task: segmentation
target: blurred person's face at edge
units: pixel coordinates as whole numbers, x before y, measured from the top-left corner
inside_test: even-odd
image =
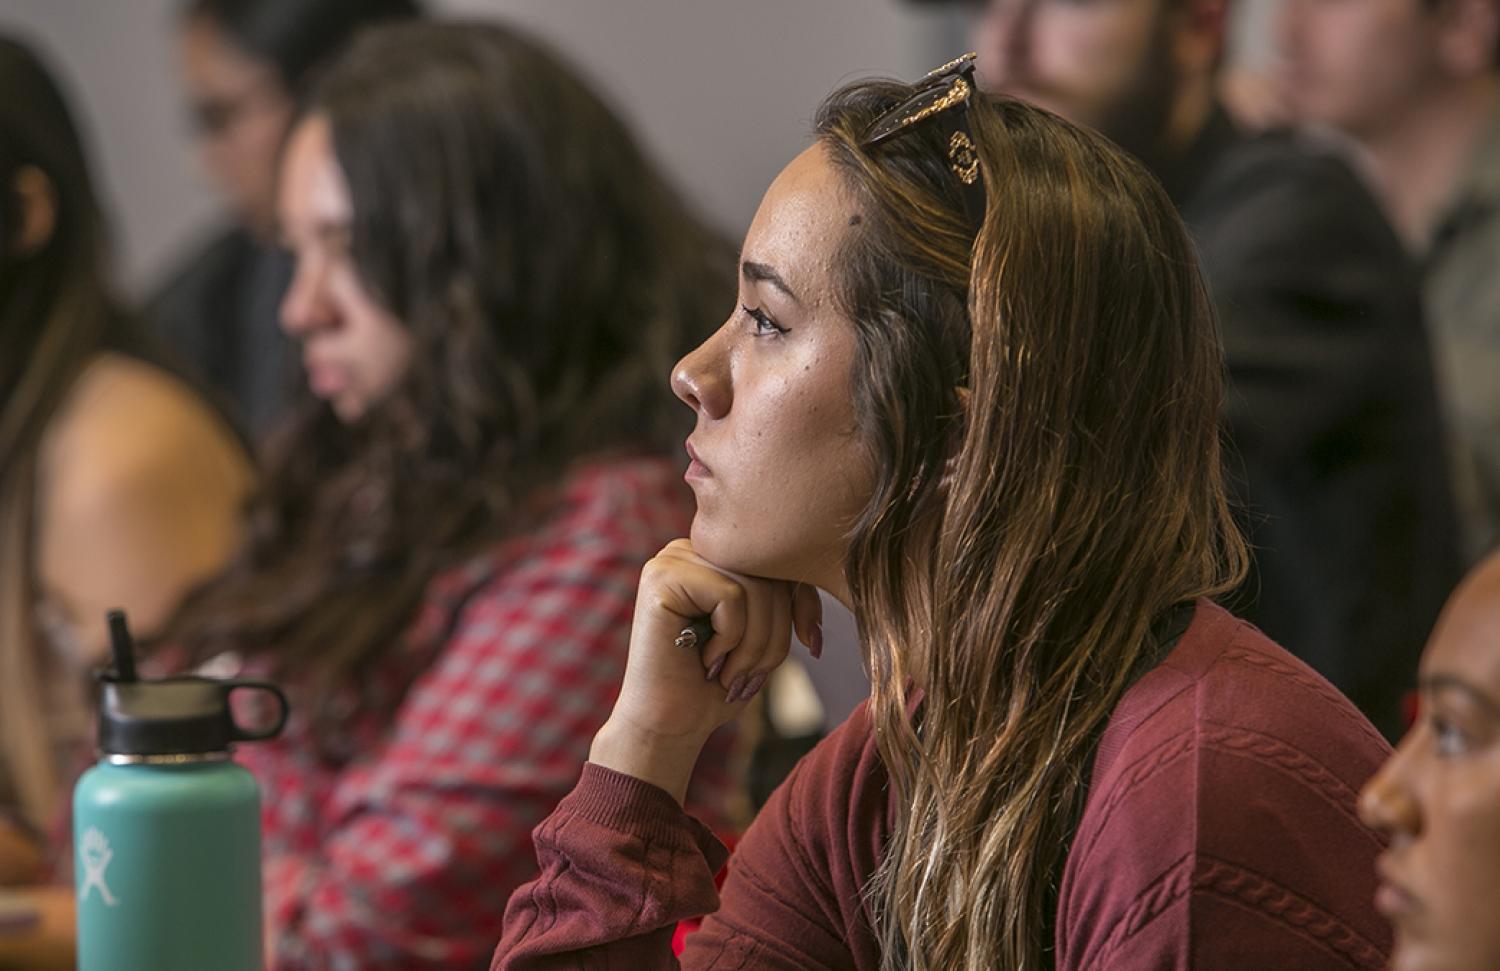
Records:
[[[335,155],[329,126],[324,118],[313,114],[291,133],[281,167],[277,207],[278,230],[295,261],[294,277],[281,305],[282,329],[300,344],[307,380],[313,393],[329,402],[340,421],[355,422],[397,387],[409,368],[413,341],[407,329],[381,304],[360,279],[351,254],[352,203],[347,181]]]
[[[1408,104],[1420,101],[1444,75],[1444,35],[1452,32],[1455,19],[1450,12],[1456,0],[1430,4],[1422,0],[1284,0],[1277,24],[1286,89],[1300,118],[1330,125],[1360,138],[1377,134],[1389,117],[1401,115]]]
[[[294,103],[273,65],[257,59],[234,44],[217,23],[202,15],[187,18],[179,33],[179,55],[198,152],[205,170],[226,198],[236,217],[257,235],[268,239],[274,228],[276,159],[294,112]]]
[[[1495,913],[1500,896],[1500,556],[1493,556],[1462,584],[1442,614],[1420,664],[1421,713],[1392,757],[1361,793],[1360,813],[1367,824],[1389,836],[1390,846],[1378,864],[1382,883],[1375,906],[1393,922],[1396,940],[1392,971],[1488,971],[1500,967],[1500,921]]]
[[[698,502],[690,536],[696,552],[721,567],[759,576],[812,583],[836,591],[842,590],[845,535],[874,492],[872,464],[855,425],[851,373],[856,351],[855,325],[836,308],[832,269],[855,210],[823,148],[815,145],[794,159],[770,186],[744,239],[737,306],[721,328],[675,367],[673,391],[696,412],[697,422],[688,447],[693,458],[686,475]]]
[[[1217,55],[1222,4],[1200,0],[989,0],[981,9],[973,29],[980,81],[984,87],[1015,96],[1099,131],[1148,162],[1160,151],[1178,147],[1164,144],[1173,135],[1180,80],[1190,72],[1208,67]]]

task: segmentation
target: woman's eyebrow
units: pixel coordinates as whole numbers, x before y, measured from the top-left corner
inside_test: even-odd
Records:
[[[1419,679],[1418,688],[1424,693],[1434,693],[1440,691],[1453,691],[1463,695],[1479,706],[1483,708],[1493,717],[1500,719],[1500,703],[1479,687],[1460,677],[1449,674],[1437,674]]]
[[[741,275],[748,282],[764,282],[769,283],[781,291],[794,302],[800,302],[796,295],[775,269],[767,264],[753,261],[741,261]]]

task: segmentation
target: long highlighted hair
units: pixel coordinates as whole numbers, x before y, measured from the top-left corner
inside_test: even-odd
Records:
[[[938,126],[921,126],[872,150],[860,145],[873,119],[914,94],[909,85],[867,80],[834,92],[820,110],[816,128],[866,217],[849,232],[841,262],[841,302],[857,328],[856,410],[877,471],[876,494],[853,531],[847,571],[872,677],[876,740],[897,792],[899,811],[883,863],[869,891],[887,967],[1028,971],[1051,966],[1057,886],[1079,816],[1098,736],[1131,680],[1153,658],[1151,623],[1175,604],[1231,590],[1245,572],[1246,550],[1231,517],[1221,476],[1219,426],[1224,369],[1211,307],[1184,226],[1159,183],[1105,139],[1017,101],[977,95],[968,107],[988,200],[982,226],[970,226]]]

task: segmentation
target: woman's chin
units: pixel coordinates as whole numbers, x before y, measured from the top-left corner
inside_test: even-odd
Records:
[[[804,568],[806,564],[816,558],[804,551],[768,548],[764,545],[753,546],[744,542],[748,531],[740,529],[719,529],[699,513],[693,521],[690,536],[694,552],[718,568],[736,574],[774,580],[817,584],[817,571]]]
[[[734,529],[726,530],[715,528],[701,513],[694,518],[690,533],[694,552],[720,569],[744,575],[781,579],[774,565],[774,559],[765,555],[765,551],[747,548],[742,530]]]

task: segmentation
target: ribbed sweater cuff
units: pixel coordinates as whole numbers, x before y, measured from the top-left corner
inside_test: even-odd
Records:
[[[672,796],[661,788],[626,774],[591,763],[585,763],[578,785],[559,807],[611,830],[631,835],[653,843],[664,843],[702,852],[708,859],[713,870],[717,870],[727,858],[729,852],[708,828],[683,810]]]

